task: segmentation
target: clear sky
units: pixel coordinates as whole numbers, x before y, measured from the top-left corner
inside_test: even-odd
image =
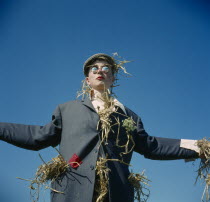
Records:
[[[129,0],[79,0],[75,1],[67,0],[0,0],[0,90],[1,94],[0,105],[0,122],[8,122],[28,124],[44,125],[50,121],[51,115],[57,104],[63,103],[76,98],[76,93],[80,88],[83,77],[82,66],[85,60],[93,54],[100,52],[110,54],[117,52],[126,59],[134,61],[126,65],[127,69],[133,76],[129,78],[121,77],[119,81],[120,86],[115,89],[119,101],[136,112],[142,118],[146,130],[150,135],[171,138],[198,139],[209,137],[210,115],[210,39],[210,2],[206,0]],[[151,181],[150,186],[151,195],[148,202],[195,202],[200,201],[204,185],[198,183],[195,187],[194,183],[199,162],[185,164],[183,160],[169,161],[155,161],[146,159],[142,156],[135,154],[132,161],[132,170],[139,172],[145,169],[146,174]],[[51,148],[36,152],[21,149],[0,141],[0,202],[30,202],[30,196],[27,182],[16,179],[15,177],[32,178],[38,166],[42,163],[38,156],[39,152],[46,161],[58,154]],[[49,202],[48,191],[39,200]]]

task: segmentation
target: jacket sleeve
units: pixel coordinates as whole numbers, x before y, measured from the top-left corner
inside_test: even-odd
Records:
[[[25,149],[34,150],[39,150],[45,148],[49,146],[55,146],[59,144],[60,142],[61,133],[62,127],[62,122],[60,110],[58,106],[54,112],[52,117],[52,121],[49,123],[43,126],[33,125],[28,125],[9,123],[0,123],[0,140],[2,140],[14,145]]]
[[[174,139],[164,138],[149,136],[144,129],[143,124],[140,118],[138,116],[137,123],[137,128],[135,138],[135,146],[134,150],[139,153],[143,155],[147,158],[157,160],[168,160],[183,159],[198,158],[198,153],[192,150],[187,149],[183,148],[180,147],[180,139]]]

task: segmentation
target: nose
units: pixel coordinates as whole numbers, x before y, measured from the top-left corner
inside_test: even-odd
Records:
[[[103,72],[101,66],[99,69],[98,67],[97,73],[102,73]]]

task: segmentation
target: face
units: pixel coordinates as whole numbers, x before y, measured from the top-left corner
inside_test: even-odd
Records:
[[[112,70],[110,66],[107,62],[103,61],[95,61],[91,66],[89,70],[88,77],[86,77],[86,81],[88,85],[89,85],[94,89],[99,91],[103,91],[110,88],[114,81],[114,75],[112,74]]]

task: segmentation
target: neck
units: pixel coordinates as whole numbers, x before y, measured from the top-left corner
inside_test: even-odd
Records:
[[[91,94],[91,99],[98,99],[99,97],[99,99],[103,98],[108,95],[110,96],[110,94],[109,90],[101,91],[99,91],[94,89],[92,90],[90,96]]]

